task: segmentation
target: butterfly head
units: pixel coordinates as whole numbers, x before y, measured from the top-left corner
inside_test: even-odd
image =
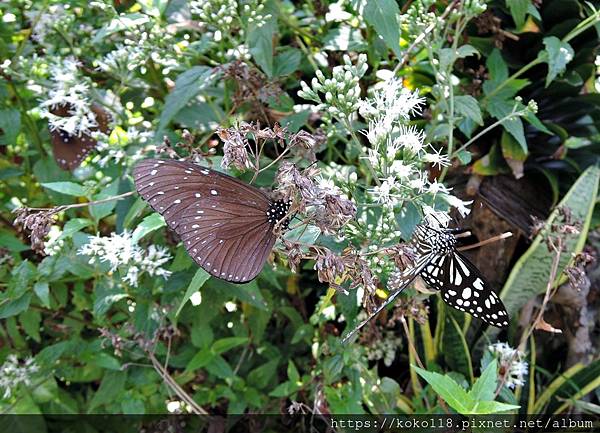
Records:
[[[273,226],[280,222],[280,227],[285,230],[289,227],[289,218],[285,218],[291,206],[292,202],[287,200],[277,200],[270,203],[267,213],[268,222]]]

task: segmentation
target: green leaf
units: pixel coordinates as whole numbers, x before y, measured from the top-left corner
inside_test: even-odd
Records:
[[[175,318],[179,315],[184,306],[193,294],[199,290],[210,277],[210,276],[203,268],[198,268],[188,287],[180,304],[178,308],[175,313]]]
[[[116,199],[111,201],[104,203],[92,205],[89,206],[90,214],[95,220],[97,222],[101,219],[111,214],[117,203]],[[115,180],[107,186],[99,193],[94,196],[92,200],[100,200],[108,198],[117,195],[119,187],[119,180]]]
[[[298,371],[295,365],[291,359],[288,361],[287,374],[288,378],[292,383],[296,383],[300,380],[300,376]]]
[[[501,122],[504,129],[510,133],[517,141],[525,152],[528,148],[524,132],[524,129],[522,121],[519,117],[513,116]],[[496,119],[500,120],[509,115],[515,106],[515,102],[511,100],[507,100],[496,97],[492,97],[487,106],[488,112]]]
[[[531,4],[531,0],[506,0],[506,4],[510,10],[512,16],[514,21],[517,28],[518,29],[522,28],[525,23],[525,18],[529,8]]]
[[[68,221],[64,224],[63,230],[61,234],[57,239],[58,240],[66,239],[72,237],[73,234],[80,231],[82,229],[93,225],[93,221],[89,219],[85,218],[75,218]]]
[[[93,413],[94,409],[99,406],[112,403],[118,400],[119,395],[124,389],[127,375],[127,371],[107,371],[104,376],[100,385],[89,404],[87,413]]]
[[[209,364],[215,355],[210,348],[206,348],[197,352],[194,356],[188,363],[186,366],[185,371],[188,372],[194,371],[200,368],[202,368]]]
[[[26,310],[19,315],[19,321],[25,332],[29,336],[38,343],[41,342],[40,334],[39,330],[41,321],[41,316],[39,312],[34,310]]]
[[[272,379],[274,379],[277,372],[277,368],[279,361],[279,357],[277,357],[255,369],[249,372],[247,379],[248,384],[258,389],[263,389],[267,387]]]
[[[394,53],[399,58],[403,57],[400,48],[400,27],[398,23],[398,16],[400,12],[397,2],[394,0],[367,0],[363,11],[364,17],[367,23],[374,28],[377,33],[381,36],[386,44]]]
[[[79,197],[85,196],[87,190],[82,186],[76,183],[67,181],[63,181],[61,182],[54,182],[42,183],[41,185],[46,188],[63,194]]]
[[[547,134],[551,135],[555,135],[552,131],[545,126],[533,112],[529,111],[527,111],[524,116],[524,117],[527,121],[529,123],[539,130]]]
[[[45,281],[41,281],[35,283],[33,287],[35,293],[42,303],[46,308],[50,308],[49,283]]]
[[[20,131],[21,123],[20,112],[15,109],[5,109],[0,111],[0,130],[3,133],[0,137],[0,144],[5,145],[12,145],[16,144],[16,139]]]
[[[548,71],[546,79],[545,86],[548,87],[555,77],[563,73],[566,69],[566,65],[574,58],[574,49],[566,42],[564,42],[554,36],[543,38],[543,42],[546,49],[548,66]]]
[[[497,362],[495,358],[488,365],[480,376],[473,385],[471,389],[468,393],[470,398],[474,401],[477,402],[489,400],[493,400],[497,385]]]
[[[173,91],[167,95],[155,137],[158,140],[162,140],[163,132],[175,115],[203,90],[210,86],[221,73],[206,66],[195,66],[178,76],[175,82],[175,87]]]
[[[536,295],[545,292],[552,264],[553,254],[549,252],[543,238],[548,229],[558,218],[558,210],[554,210],[545,223],[545,229],[536,237],[527,251],[522,255],[514,266],[501,292],[501,298],[511,318],[515,319],[521,307]],[[561,275],[563,271],[574,255],[580,252],[585,244],[596,200],[600,175],[600,168],[592,165],[583,173],[560,202],[557,208],[565,207],[570,209],[573,221],[580,221],[582,225],[579,234],[564,234],[564,248],[558,265],[558,275]],[[487,332],[492,335],[497,331],[490,328]]]
[[[500,51],[496,47],[487,59],[486,64],[488,70],[492,81],[496,84],[506,80],[508,77],[508,67],[505,62]]]
[[[230,366],[224,358],[219,355],[213,355],[209,362],[206,366],[208,373],[222,379],[232,378],[234,375],[233,371]]]
[[[248,25],[246,41],[251,55],[256,63],[269,78],[273,76],[273,38],[276,27],[276,18],[273,16],[265,22],[259,27],[254,23]]]
[[[145,217],[142,222],[138,225],[132,234],[132,242],[137,242],[141,239],[148,234],[165,226],[166,224],[163,217],[159,213],[154,213]]]
[[[97,44],[110,35],[121,30],[130,29],[133,31],[136,27],[141,26],[150,21],[150,17],[141,13],[132,13],[130,14],[120,14],[113,19],[106,25],[97,32],[92,40],[92,44]]]
[[[214,342],[211,348],[212,352],[216,354],[220,354],[230,350],[238,346],[245,344],[249,341],[247,337],[227,337],[218,340]]]
[[[325,36],[323,40],[323,49],[335,51],[361,51],[366,50],[367,46],[362,36],[360,29],[354,28],[346,25],[342,25],[338,27],[331,29]]]
[[[146,202],[142,199],[138,198],[133,204],[130,208],[125,217],[123,221],[123,228],[129,228],[135,219],[139,216],[146,206]]]
[[[470,414],[483,414],[481,415],[491,414],[513,410],[517,410],[521,407],[517,405],[513,405],[494,401],[482,401],[478,402],[475,402]]]
[[[284,76],[289,75],[296,71],[299,67],[302,59],[302,54],[298,49],[290,48],[283,51],[276,56],[274,60],[274,76]]]
[[[477,100],[473,97],[469,95],[462,95],[454,97],[454,105],[456,112],[474,121],[479,125],[483,125],[483,121],[481,111]]]
[[[463,58],[468,57],[472,55],[478,55],[479,57],[479,52],[476,48],[471,45],[467,44],[465,44],[458,48],[457,53],[458,58]]]
[[[33,294],[29,291],[24,294],[18,298],[13,300],[9,299],[5,299],[3,303],[0,306],[0,319],[5,319],[8,317],[14,316],[26,310],[29,306]]]
[[[469,414],[474,403],[472,399],[468,394],[467,391],[447,375],[442,375],[438,373],[427,371],[414,366],[413,367],[420,376],[429,383],[435,392],[455,410],[461,414]]]

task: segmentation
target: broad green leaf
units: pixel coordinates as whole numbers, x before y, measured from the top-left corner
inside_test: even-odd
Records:
[[[269,78],[273,76],[273,35],[275,34],[277,23],[276,17],[271,16],[271,18],[262,23],[258,27],[255,22],[248,25],[246,41],[251,55],[256,63]],[[272,14],[276,12],[268,11]]]
[[[16,144],[16,139],[21,127],[20,122],[21,124],[20,112],[15,109],[5,109],[0,111],[0,131],[2,131],[2,134],[0,134],[0,144],[5,145],[12,145]]]
[[[8,317],[14,316],[26,310],[29,306],[32,296],[32,292],[27,292],[16,299],[5,299],[0,305],[0,319],[5,319]]]
[[[176,309],[175,317],[177,317],[180,313],[183,308],[192,295],[199,290],[210,277],[210,276],[203,268],[198,268],[198,269],[191,281],[177,310]]]
[[[482,401],[478,402],[475,402],[469,414],[480,414],[484,415],[510,411],[519,409],[521,406],[503,403],[495,401]]]
[[[497,84],[507,79],[508,77],[508,67],[505,62],[500,51],[496,47],[487,59],[486,64],[490,74],[491,80]]]
[[[162,140],[162,135],[164,130],[176,114],[203,90],[210,86],[220,73],[206,66],[195,66],[178,76],[175,82],[175,88],[166,98],[163,111],[160,117],[159,123],[155,137],[158,140]]]
[[[187,363],[185,371],[194,371],[200,368],[202,368],[209,364],[215,355],[210,348],[206,348],[197,352],[195,356]]]
[[[42,183],[41,185],[46,188],[63,194],[79,197],[85,196],[86,192],[85,188],[79,184],[73,182],[66,181],[62,182],[54,182]]]
[[[473,385],[471,389],[468,393],[471,399],[476,402],[493,400],[497,385],[497,362],[495,358],[488,365]]]
[[[398,5],[395,0],[367,0],[363,11],[364,17],[367,23],[374,28],[377,33],[381,36],[386,44],[394,53],[399,58],[403,57],[400,48],[400,27],[398,23],[398,16],[400,12]]]
[[[515,320],[520,309],[524,305],[532,298],[537,295],[545,292],[554,255],[549,251],[543,239],[549,228],[559,217],[558,210],[554,209],[546,222],[544,230],[536,237],[527,251],[522,255],[514,266],[501,292],[500,296],[511,318]],[[569,209],[573,220],[582,222],[580,234],[564,234],[564,250],[561,254],[558,270],[559,277],[567,265],[572,259],[573,255],[579,253],[584,246],[597,196],[600,168],[592,165],[583,173],[560,202],[557,208],[565,207]],[[488,333],[495,334],[496,330],[489,329]]]
[[[19,321],[21,325],[25,331],[27,335],[37,342],[41,342],[40,334],[39,330],[41,321],[41,317],[40,312],[30,309],[21,313],[19,317]]]
[[[340,26],[330,30],[323,39],[323,49],[335,51],[361,51],[366,50],[367,46],[362,36],[360,29],[345,25]]]
[[[555,77],[564,72],[568,63],[574,58],[574,49],[566,42],[564,42],[554,36],[544,38],[543,42],[546,49],[548,66],[548,71],[546,79],[545,86],[548,87]]]
[[[142,222],[138,225],[132,234],[132,242],[137,242],[141,239],[148,234],[165,226],[166,224],[163,217],[159,213],[154,213],[145,217]]]
[[[437,373],[424,370],[415,366],[412,366],[421,377],[432,387],[435,392],[455,410],[461,414],[469,414],[474,403],[472,399],[468,394],[466,390],[448,376]]]
[[[89,219],[85,218],[75,218],[66,222],[64,226],[61,234],[57,240],[60,240],[69,238],[75,233],[86,227],[93,225],[93,221]]]
[[[474,121],[479,125],[483,125],[483,121],[481,111],[477,100],[469,95],[463,95],[454,97],[454,105],[456,112]]]
[[[133,204],[130,208],[125,217],[123,221],[123,228],[129,228],[133,222],[141,213],[146,207],[146,202],[139,197]]]
[[[48,282],[42,281],[35,283],[33,287],[35,293],[42,303],[46,308],[50,308],[49,286]]]
[[[95,220],[97,222],[101,219],[111,214],[117,203],[116,199],[107,202],[99,204],[90,205],[89,208],[90,214]],[[96,200],[100,200],[109,198],[118,194],[119,184],[119,180],[117,179],[102,189],[104,190],[97,194],[91,199]]]
[[[287,374],[288,378],[292,383],[296,383],[300,380],[300,376],[298,371],[293,361],[291,359],[288,361]]]
[[[525,18],[529,8],[532,3],[531,0],[506,0],[506,4],[509,8],[517,29],[519,29],[523,26],[525,22]]]
[[[97,32],[92,40],[92,44],[97,44],[110,35],[116,32],[127,29],[134,30],[138,27],[143,25],[149,21],[150,17],[141,13],[133,13],[129,14],[121,14],[115,18]]]
[[[279,356],[273,359],[249,372],[247,378],[248,384],[258,389],[263,389],[267,387],[272,379],[274,379],[277,373],[277,368],[279,361]]]
[[[495,143],[486,155],[474,162],[472,166],[473,173],[485,176],[500,174],[509,171],[505,161],[503,160],[500,147]]]
[[[95,409],[99,406],[111,403],[118,399],[119,395],[124,389],[127,375],[127,370],[123,371],[107,371],[104,375],[99,387],[89,404],[87,413],[93,413]]]
[[[227,379],[235,376],[231,367],[223,357],[219,355],[213,355],[209,363],[205,366],[208,373],[222,379]]]
[[[457,51],[457,55],[459,58],[463,58],[468,57],[475,54],[479,56],[479,52],[476,48],[471,45],[467,44],[460,46]]]
[[[248,343],[248,337],[227,337],[218,340],[214,342],[211,348],[212,352],[216,354],[220,354],[228,351],[236,347]]]
[[[515,102],[512,100],[507,100],[496,97],[491,98],[487,107],[489,113],[496,119],[501,120],[510,114],[515,106]],[[510,133],[517,141],[520,144],[524,151],[527,151],[528,146],[526,140],[522,120],[517,117],[513,116],[501,122],[504,129]]]

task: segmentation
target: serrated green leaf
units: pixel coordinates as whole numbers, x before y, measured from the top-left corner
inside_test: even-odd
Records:
[[[138,225],[132,234],[132,242],[137,242],[141,239],[148,234],[165,226],[166,224],[163,217],[159,213],[154,213],[145,217],[142,222]]]
[[[35,293],[42,303],[46,308],[50,308],[49,286],[48,282],[42,281],[35,283],[33,287]]]
[[[381,36],[386,44],[394,53],[399,58],[403,57],[400,48],[400,28],[398,22],[398,16],[400,12],[398,5],[395,0],[367,0],[363,10],[364,17],[367,23],[374,28],[377,33]]]
[[[497,385],[498,372],[497,371],[497,362],[494,358],[488,365],[473,385],[471,389],[468,393],[471,399],[476,402],[493,400]]]
[[[302,59],[302,53],[297,49],[293,48],[289,48],[281,52],[275,57],[274,62],[274,76],[284,76],[289,75],[296,71],[299,67]]]
[[[246,41],[250,52],[254,60],[260,67],[265,74],[269,77],[273,77],[273,37],[276,27],[276,18],[271,15],[271,18],[262,23],[259,27],[254,23],[248,25]]]
[[[545,84],[547,88],[550,84],[558,75],[563,73],[566,69],[567,64],[574,58],[574,49],[566,42],[564,42],[554,36],[543,38],[543,42],[547,53],[548,71]]]
[[[73,182],[65,181],[63,182],[54,182],[42,183],[41,185],[46,188],[63,194],[79,197],[85,196],[87,190],[82,186]]]
[[[75,218],[66,222],[64,226],[61,235],[56,239],[59,240],[66,239],[71,237],[75,233],[86,227],[93,225],[93,221],[89,219],[85,218]]]
[[[32,296],[32,292],[27,292],[18,298],[13,300],[9,299],[5,299],[3,303],[0,306],[0,319],[5,319],[9,317],[14,316],[26,310],[29,306]]]
[[[465,389],[448,376],[437,373],[424,370],[415,366],[412,366],[421,377],[432,387],[435,392],[455,410],[461,414],[469,414],[473,406],[474,402]]]
[[[471,410],[470,414],[480,414],[484,415],[510,411],[519,409],[521,406],[503,403],[495,401],[480,401],[475,403]]]
[[[177,77],[174,90],[166,96],[164,107],[160,117],[158,128],[155,136],[157,140],[162,140],[163,131],[171,121],[176,114],[193,98],[197,96],[200,92],[210,86],[221,72],[205,66],[195,66]]]
[[[483,125],[483,121],[481,111],[477,100],[469,95],[461,95],[454,98],[454,106],[457,113],[462,115],[474,121],[479,125]]]
[[[468,57],[472,55],[478,55],[479,57],[479,52],[476,48],[471,45],[467,44],[460,46],[457,51],[457,55],[459,58],[463,58]]]

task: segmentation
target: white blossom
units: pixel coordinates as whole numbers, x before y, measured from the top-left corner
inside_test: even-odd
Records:
[[[121,269],[124,275],[123,279],[133,286],[137,286],[140,275],[146,273],[150,276],[159,276],[166,279],[170,276],[171,272],[161,267],[171,259],[171,257],[166,248],[154,245],[150,245],[147,249],[143,249],[133,240],[131,235],[127,230],[120,234],[112,233],[109,237],[97,236],[91,236],[88,243],[82,246],[79,250],[79,254],[90,256],[89,263],[106,262],[110,264],[110,269],[113,273],[116,269]]]
[[[16,388],[21,384],[27,386],[31,385],[32,376],[39,371],[39,367],[35,363],[33,358],[29,357],[21,364],[15,354],[9,354],[4,363],[0,368],[0,389],[4,389],[3,398],[5,399],[10,398],[13,392],[14,388]]]
[[[499,365],[505,372],[505,383],[510,388],[515,388],[515,386],[523,386],[525,383],[525,378],[528,373],[528,363],[523,361],[524,354],[516,349],[511,348],[506,342],[497,342],[487,347],[489,351],[498,358]]]

